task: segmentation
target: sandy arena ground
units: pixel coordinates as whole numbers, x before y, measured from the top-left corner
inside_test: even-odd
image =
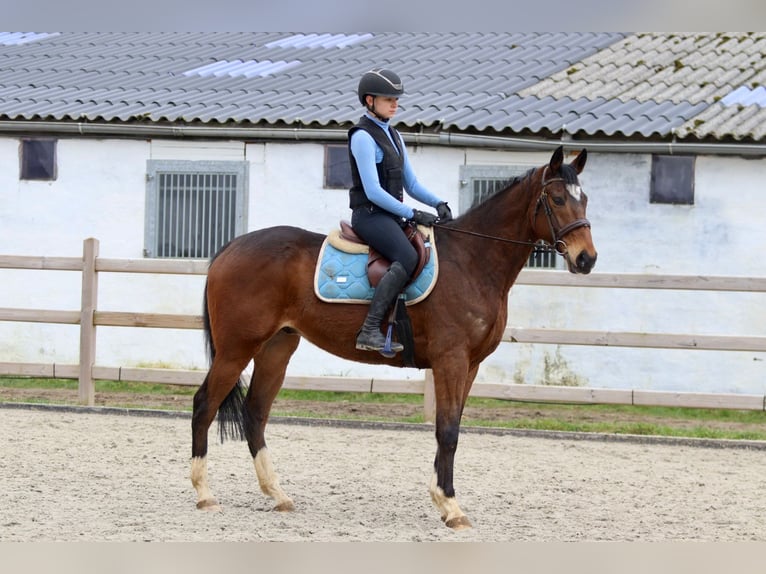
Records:
[[[246,445],[240,442],[219,443],[211,426],[209,462],[210,486],[224,509],[219,514],[197,511],[195,493],[189,480],[190,416],[146,416],[52,409],[28,409],[9,406],[0,410],[0,434],[3,446],[0,469],[4,505],[0,515],[0,541],[539,541],[766,541],[766,447],[758,442],[750,448],[695,445],[688,441],[675,442],[582,440],[562,435],[531,436],[509,433],[462,432],[457,456],[455,486],[460,504],[475,526],[472,530],[453,532],[443,526],[427,491],[435,448],[432,430],[379,425],[360,428],[273,421],[266,436],[283,486],[297,504],[293,513],[272,512],[270,501],[260,492]]]

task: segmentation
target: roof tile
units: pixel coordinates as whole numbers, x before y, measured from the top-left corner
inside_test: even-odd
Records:
[[[142,121],[315,124],[350,123],[360,115],[356,92],[359,75],[375,66],[391,67],[404,79],[406,91],[397,121],[402,129],[436,125],[442,129],[537,133],[708,139],[760,140],[766,137],[766,33],[502,33],[242,33],[238,32],[134,33],[0,33],[0,118],[15,120],[36,119],[112,121]]]

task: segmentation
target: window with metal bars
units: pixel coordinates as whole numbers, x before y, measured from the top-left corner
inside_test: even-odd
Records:
[[[505,187],[510,180],[527,172],[530,166],[462,166],[461,173],[460,209],[461,213],[470,208],[481,203]],[[556,269],[560,266],[556,253],[542,245],[534,248],[525,267],[534,268],[543,268]]]
[[[154,160],[148,162],[145,247],[145,256],[156,258],[210,258],[226,243],[246,230],[247,162],[213,161],[206,162],[190,161],[170,161]]]

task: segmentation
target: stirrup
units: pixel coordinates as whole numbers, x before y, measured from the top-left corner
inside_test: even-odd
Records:
[[[403,351],[404,347],[401,343],[395,342],[392,341],[392,336],[393,324],[389,323],[387,330],[387,334],[385,340],[383,348],[379,351],[381,355],[387,358],[391,358],[395,357],[396,353]]]
[[[389,326],[387,337],[381,343],[380,340],[368,342],[366,345],[363,341],[360,345],[359,338],[362,333],[361,329],[357,334],[355,348],[358,350],[377,351],[389,358],[393,357],[398,352],[403,351],[403,345],[397,342],[391,340],[391,326]],[[375,335],[379,334],[376,330]]]

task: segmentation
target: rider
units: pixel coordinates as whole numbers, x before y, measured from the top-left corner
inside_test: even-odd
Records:
[[[349,131],[349,149],[353,185],[350,190],[351,224],[357,234],[392,264],[375,289],[368,313],[356,340],[356,349],[382,351],[386,340],[379,328],[389,307],[410,279],[419,260],[416,251],[407,238],[403,228],[409,221],[428,226],[452,219],[451,210],[447,204],[418,182],[408,158],[407,151],[399,134],[388,122],[397,112],[398,99],[405,91],[398,75],[388,69],[376,68],[364,73],[358,85],[358,99],[367,111]],[[436,208],[437,215],[413,209],[403,203],[403,191],[420,202]],[[403,351],[401,343],[391,342],[391,352]]]

